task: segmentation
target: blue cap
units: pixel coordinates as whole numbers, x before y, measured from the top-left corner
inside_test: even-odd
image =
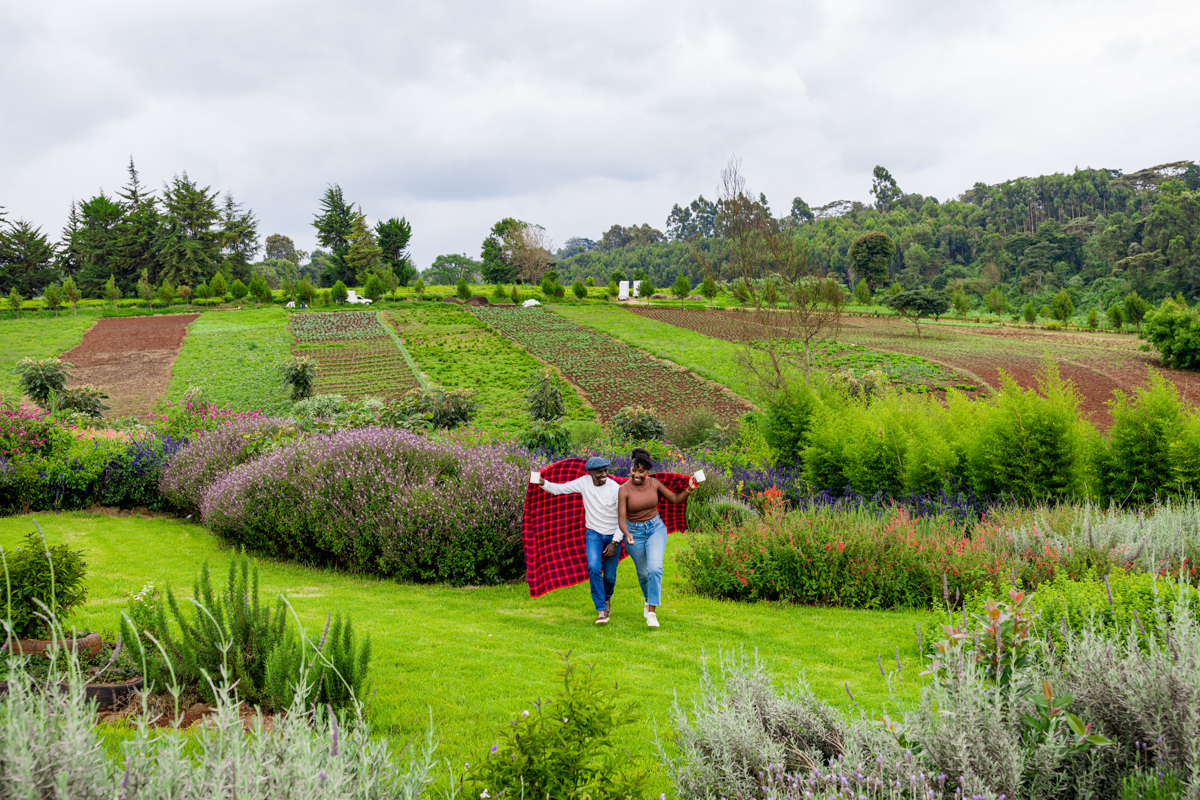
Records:
[[[609,467],[610,463],[608,460],[600,456],[593,456],[588,459],[585,465],[585,469],[590,470]]]

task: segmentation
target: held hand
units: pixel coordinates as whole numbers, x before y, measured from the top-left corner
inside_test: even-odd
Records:
[[[690,477],[688,483],[687,488],[689,492],[698,488],[698,483],[694,477]]]
[[[627,546],[631,546],[635,543],[633,539],[632,534],[627,534],[625,541],[626,541]]]
[[[539,478],[539,480],[538,485],[544,487],[545,483],[545,479],[543,478]]]

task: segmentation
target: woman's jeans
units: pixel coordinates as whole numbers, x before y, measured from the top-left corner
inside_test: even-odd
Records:
[[[593,529],[586,529],[586,554],[591,595],[597,611],[605,609],[614,591],[617,568],[619,562],[621,549],[619,544],[613,556],[605,558],[602,554],[603,549],[612,541],[611,535],[603,535]]]
[[[668,534],[666,526],[657,514],[653,519],[645,522],[627,522],[628,528],[633,540],[633,544],[627,544],[626,550],[632,558],[636,567],[639,583],[646,602],[652,606],[660,606],[664,557]]]

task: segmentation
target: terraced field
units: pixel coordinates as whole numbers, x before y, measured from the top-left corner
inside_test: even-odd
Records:
[[[386,399],[398,397],[419,385],[419,381],[393,336],[380,320],[377,312],[364,311],[293,313],[290,318],[290,330],[296,342],[295,353],[312,358],[317,363],[318,377],[313,390],[318,393],[337,393],[352,399],[368,396]]]
[[[666,420],[679,419],[698,409],[707,409],[720,420],[733,420],[749,408],[720,388],[678,368],[664,364],[639,350],[596,331],[538,308],[478,307],[470,310],[480,319],[505,336],[523,346],[534,355],[559,369],[568,380],[583,390],[601,418],[607,420],[625,405],[638,404],[652,407]]]

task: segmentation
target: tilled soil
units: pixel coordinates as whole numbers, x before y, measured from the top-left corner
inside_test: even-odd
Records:
[[[198,318],[199,314],[177,314],[142,317],[117,317],[100,319],[85,335],[81,344],[61,355],[62,360],[74,365],[69,386],[92,384],[108,395],[106,417],[132,416],[146,421],[152,415],[155,402],[165,393],[173,364],[178,355],[189,324]]]
[[[1080,413],[1103,431],[1113,424],[1108,405],[1117,389],[1130,395],[1135,387],[1145,383],[1149,368],[1159,370],[1176,386],[1187,403],[1200,406],[1200,374],[1163,368],[1156,353],[1141,351],[1142,342],[1130,334],[1045,331],[1018,327],[994,328],[922,324],[920,338],[913,323],[896,318],[844,316],[835,337],[839,342],[853,343],[876,350],[917,355],[954,370],[991,392],[999,388],[1001,370],[1023,387],[1035,387],[1046,357],[1055,361],[1062,376],[1072,382],[1081,395]],[[633,313],[721,339],[739,341],[755,331],[748,312],[705,309],[675,309],[655,307],[629,307]]]

